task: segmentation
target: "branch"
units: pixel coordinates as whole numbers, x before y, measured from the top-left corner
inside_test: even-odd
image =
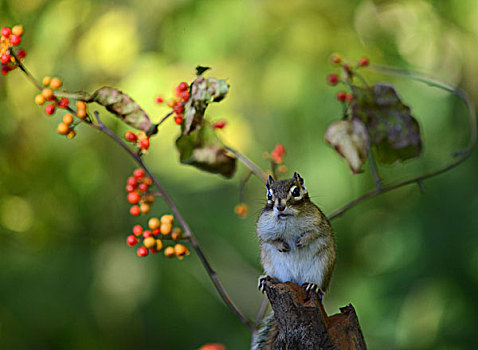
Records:
[[[171,198],[156,178],[147,167],[140,156],[132,151],[125,143],[102,122],[97,111],[94,112],[98,124],[99,130],[105,133],[124,149],[146,172],[151,178],[154,184],[163,198],[174,214],[184,230],[184,235],[190,242],[219,294],[225,303],[247,328],[252,332],[254,326],[239,310],[232,301],[219,279],[216,273],[212,268],[201,249],[192,231],[179,210]]]
[[[266,181],[266,176],[263,170],[260,168],[254,163],[244,155],[238,151],[228,146],[225,146],[226,150],[233,154],[234,154],[234,156],[248,168],[249,168],[252,173],[265,183]]]
[[[369,66],[371,70],[385,74],[409,78],[446,91],[460,98],[465,103],[467,108],[471,134],[467,147],[465,149],[455,152],[454,156],[456,159],[450,163],[438,169],[407,180],[390,185],[378,187],[371,191],[349,202],[329,215],[327,219],[331,220],[341,215],[348,210],[360,203],[376,196],[410,184],[416,183],[423,192],[423,182],[424,180],[444,173],[456,167],[466,160],[471,154],[476,144],[477,138],[476,112],[474,103],[467,93],[462,89],[447,83],[441,82],[431,77],[417,72],[412,72],[406,70],[375,64]]]

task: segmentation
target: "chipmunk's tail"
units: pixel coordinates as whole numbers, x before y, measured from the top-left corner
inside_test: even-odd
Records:
[[[268,350],[272,349],[273,344],[278,335],[278,329],[277,324],[275,320],[273,312],[269,313],[262,321],[261,326],[256,335],[251,346],[251,350]]]

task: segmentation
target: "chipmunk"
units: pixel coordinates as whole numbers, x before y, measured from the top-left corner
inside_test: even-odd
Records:
[[[265,274],[258,279],[259,289],[264,292],[264,284],[267,279],[275,279],[281,282],[289,281],[306,287],[306,291],[318,293],[321,297],[327,290],[335,263],[336,252],[333,231],[329,222],[322,212],[310,199],[303,179],[296,171],[292,178],[276,182],[270,175],[267,181],[266,188],[267,203],[260,213],[257,223],[257,233],[260,241],[261,261]],[[269,349],[277,334],[277,330],[274,324],[273,314],[264,320],[262,329],[258,333],[253,349]]]

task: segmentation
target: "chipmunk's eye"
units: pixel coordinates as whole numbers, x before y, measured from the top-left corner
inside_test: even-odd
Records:
[[[293,191],[292,192],[292,196],[295,197],[300,197],[300,189],[299,187],[295,187]]]

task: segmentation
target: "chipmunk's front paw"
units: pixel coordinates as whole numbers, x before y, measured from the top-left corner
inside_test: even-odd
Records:
[[[299,236],[296,240],[295,242],[295,246],[298,248],[303,248],[305,244],[304,245],[304,241],[303,236]]]
[[[282,240],[278,239],[278,240],[273,241],[273,244],[278,251],[281,252],[288,252],[290,251],[290,247],[288,243]]]
[[[318,284],[306,282],[301,286],[304,286],[306,290],[307,293],[314,293],[318,295],[320,301],[321,300],[324,294],[324,293],[321,289]]]
[[[265,285],[266,281],[278,281],[277,279],[272,277],[268,275],[261,275],[258,280],[258,288],[263,294],[265,290]]]

